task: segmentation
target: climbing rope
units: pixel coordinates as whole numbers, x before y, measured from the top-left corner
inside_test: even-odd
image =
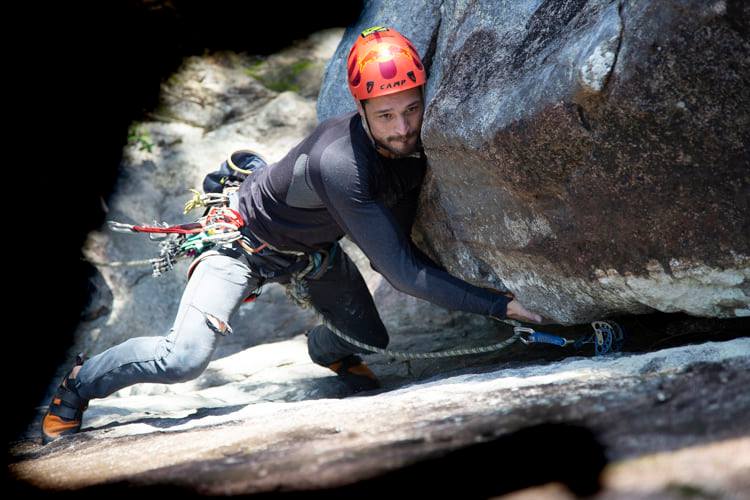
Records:
[[[510,346],[520,338],[521,333],[516,331],[507,339],[501,342],[487,346],[470,348],[455,349],[437,352],[410,353],[379,348],[358,341],[340,331],[327,320],[319,314],[323,322],[331,331],[344,340],[356,346],[364,349],[371,350],[377,353],[403,360],[418,359],[426,359],[452,357],[498,351],[502,350]]]
[[[291,275],[290,281],[286,286],[286,295],[303,308],[312,310],[320,321],[336,335],[349,343],[366,350],[404,360],[442,358],[499,351],[509,347],[515,342],[519,340],[526,345],[537,343],[544,343],[564,347],[573,345],[578,351],[588,344],[594,344],[594,355],[599,356],[618,351],[622,348],[624,337],[622,328],[614,322],[596,321],[591,323],[594,332],[575,341],[549,333],[536,331],[529,327],[523,327],[519,321],[508,319],[492,318],[496,320],[513,326],[513,334],[507,339],[495,344],[479,347],[455,349],[437,352],[419,353],[411,353],[384,349],[361,342],[342,332],[313,306],[306,280],[303,279],[312,265],[312,258],[311,265],[303,271]]]
[[[303,308],[312,310],[321,322],[335,334],[347,342],[366,350],[403,360],[416,359],[426,359],[450,357],[498,351],[507,348],[519,339],[522,333],[514,330],[512,336],[501,342],[487,346],[479,347],[454,349],[445,351],[435,352],[411,353],[384,349],[361,342],[343,333],[312,305],[309,289],[303,277],[304,270],[292,276],[286,288],[287,296]],[[521,326],[517,320],[498,320],[511,325],[517,328]]]
[[[516,320],[499,320],[505,323],[514,325],[513,334],[507,339],[501,342],[487,346],[426,353],[410,353],[383,349],[363,343],[343,333],[333,325],[321,314],[317,313],[322,322],[335,334],[344,340],[360,348],[371,350],[377,353],[405,360],[416,359],[440,358],[499,351],[509,347],[515,342],[519,340],[527,345],[535,342],[546,343],[563,347],[573,343],[579,349],[581,344],[591,343],[595,344],[595,355],[600,356],[619,351],[622,346],[622,336],[612,335],[602,335],[601,331],[605,330],[603,325],[609,325],[608,322],[599,321],[595,322],[599,329],[593,335],[598,339],[593,341],[586,336],[583,342],[570,340],[544,332],[535,332],[530,328],[520,326]],[[523,335],[532,334],[539,334],[533,342]],[[541,335],[545,336],[545,340],[541,340]],[[606,326],[612,330],[616,327]]]

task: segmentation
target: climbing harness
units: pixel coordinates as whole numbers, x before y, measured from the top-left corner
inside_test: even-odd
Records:
[[[233,152],[217,171],[211,172],[204,179],[203,184],[204,194],[195,189],[189,189],[193,194],[192,198],[185,203],[183,215],[201,206],[206,208],[202,217],[191,223],[175,225],[154,221],[153,225],[139,225],[127,224],[115,221],[107,221],[110,228],[117,232],[125,232],[148,233],[151,240],[160,242],[159,257],[141,260],[108,262],[99,262],[88,259],[83,259],[98,265],[115,267],[128,266],[151,265],[153,270],[152,276],[157,277],[174,268],[175,261],[184,258],[194,258],[212,248],[231,248],[235,243],[250,254],[258,253],[268,245],[264,242],[255,248],[247,236],[239,230],[246,224],[236,207],[232,203],[232,197],[236,195],[240,185],[250,174],[267,165],[265,159],[254,151],[245,149]]]
[[[157,277],[172,269],[176,261],[182,258],[190,258],[195,257],[211,247],[218,246],[226,246],[243,238],[239,228],[244,227],[244,221],[239,212],[227,206],[210,206],[206,215],[192,223],[171,226],[165,223],[150,225],[135,225],[112,221],[108,221],[109,228],[117,232],[124,232],[149,233],[152,240],[161,240],[159,257],[144,262],[151,263],[153,270],[153,276]],[[245,249],[255,253],[262,247]],[[135,261],[134,265],[145,261]]]

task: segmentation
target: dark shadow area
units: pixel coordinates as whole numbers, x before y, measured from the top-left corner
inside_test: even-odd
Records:
[[[237,495],[244,498],[328,499],[385,498],[396,493],[427,498],[483,499],[523,488],[555,482],[563,483],[576,496],[590,495],[600,490],[600,474],[607,463],[605,451],[594,433],[583,427],[571,424],[539,424],[455,450],[434,452],[431,457],[392,471],[345,486],[308,491],[277,491],[253,495]],[[24,495],[63,498],[129,498],[140,494],[185,498],[199,496],[193,489],[167,485],[145,485],[136,478],[132,481],[115,483],[68,492],[41,491],[19,484],[16,492]],[[229,481],[237,481],[237,467],[249,466],[245,464],[229,466],[202,462],[179,465],[180,477],[190,478],[190,470],[212,470],[213,480],[221,480],[223,472]]]
[[[750,318],[738,318],[722,319],[697,317],[682,313],[668,313],[656,312],[643,315],[625,315],[606,318],[619,324],[623,329],[625,337],[622,352],[627,353],[649,352],[666,348],[715,341],[724,341],[750,335]],[[536,343],[530,350],[543,353],[546,360],[548,352],[555,360],[574,355],[593,356],[594,350],[593,345],[588,345],[578,351],[571,347],[561,348]],[[538,330],[547,331],[575,340],[583,336],[592,334],[593,330],[589,323],[565,327],[550,325],[540,326]],[[559,356],[553,354],[557,349]]]
[[[624,351],[629,352],[647,352],[671,347],[715,341],[715,342],[750,336],[750,317],[733,318],[729,319],[703,318],[688,315],[684,313],[654,313],[649,315],[620,317],[612,318],[623,326],[630,334],[626,336]]]
[[[117,172],[130,123],[144,118],[157,105],[160,86],[179,65],[184,57],[218,49],[268,55],[313,32],[330,27],[345,27],[357,21],[363,2],[346,0],[318,3],[254,2],[165,0],[108,2],[76,1],[40,6],[29,4],[22,16],[31,20],[31,27],[17,40],[21,46],[26,42],[28,50],[22,49],[21,64],[11,70],[24,95],[20,122],[15,124],[12,150],[18,152],[18,160],[9,163],[19,168],[13,179],[13,191],[20,193],[19,206],[33,210],[28,218],[34,225],[33,243],[22,245],[21,262],[10,267],[18,273],[10,281],[15,288],[13,313],[24,319],[7,336],[5,367],[8,373],[19,373],[5,397],[11,410],[4,415],[5,443],[25,428],[52,377],[64,359],[76,327],[89,300],[91,267],[82,261],[81,245],[89,232],[103,225],[105,214],[102,202],[107,203]],[[16,180],[25,187],[22,193],[17,190]]]
[[[577,496],[590,495],[600,490],[599,474],[607,463],[604,449],[592,432],[584,427],[565,424],[541,424],[522,429],[482,443],[472,445],[427,459],[350,486],[321,491],[321,498],[354,498],[364,496],[383,498],[394,491],[435,498],[440,497],[470,499],[480,499],[550,482],[562,482]],[[288,498],[303,498],[302,494],[287,494]]]
[[[637,353],[650,352],[667,348],[699,343],[725,341],[737,338],[750,336],[750,317],[722,319],[697,317],[682,313],[668,313],[656,312],[652,314],[611,316],[600,320],[615,322],[622,327],[624,338],[621,353]],[[573,356],[593,357],[595,353],[593,344],[584,344],[579,350],[573,346],[560,347],[547,344],[538,343],[527,346],[520,344],[514,347],[512,357],[507,352],[487,356],[487,363],[501,363],[510,359],[514,361],[556,361]],[[569,326],[549,325],[527,325],[538,331],[548,332],[574,341],[592,334],[594,330],[590,323]]]

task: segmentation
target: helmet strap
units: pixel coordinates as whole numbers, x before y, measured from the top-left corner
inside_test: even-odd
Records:
[[[376,150],[381,149],[379,150],[384,150],[390,152],[386,146],[376,139],[373,136],[370,129],[366,111],[365,107],[366,105],[360,101],[363,109],[364,121],[364,128],[372,144]]]

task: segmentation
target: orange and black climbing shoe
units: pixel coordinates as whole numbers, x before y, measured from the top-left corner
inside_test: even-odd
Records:
[[[64,435],[74,434],[80,431],[83,413],[88,407],[88,400],[81,399],[71,381],[76,379],[69,379],[73,369],[64,377],[54,394],[41,424],[42,444],[47,444]],[[82,365],[86,358],[80,353],[76,358],[76,366]]]
[[[338,377],[348,386],[356,392],[375,389],[381,387],[380,383],[375,375],[367,366],[357,354],[352,354],[327,366],[337,373]]]

